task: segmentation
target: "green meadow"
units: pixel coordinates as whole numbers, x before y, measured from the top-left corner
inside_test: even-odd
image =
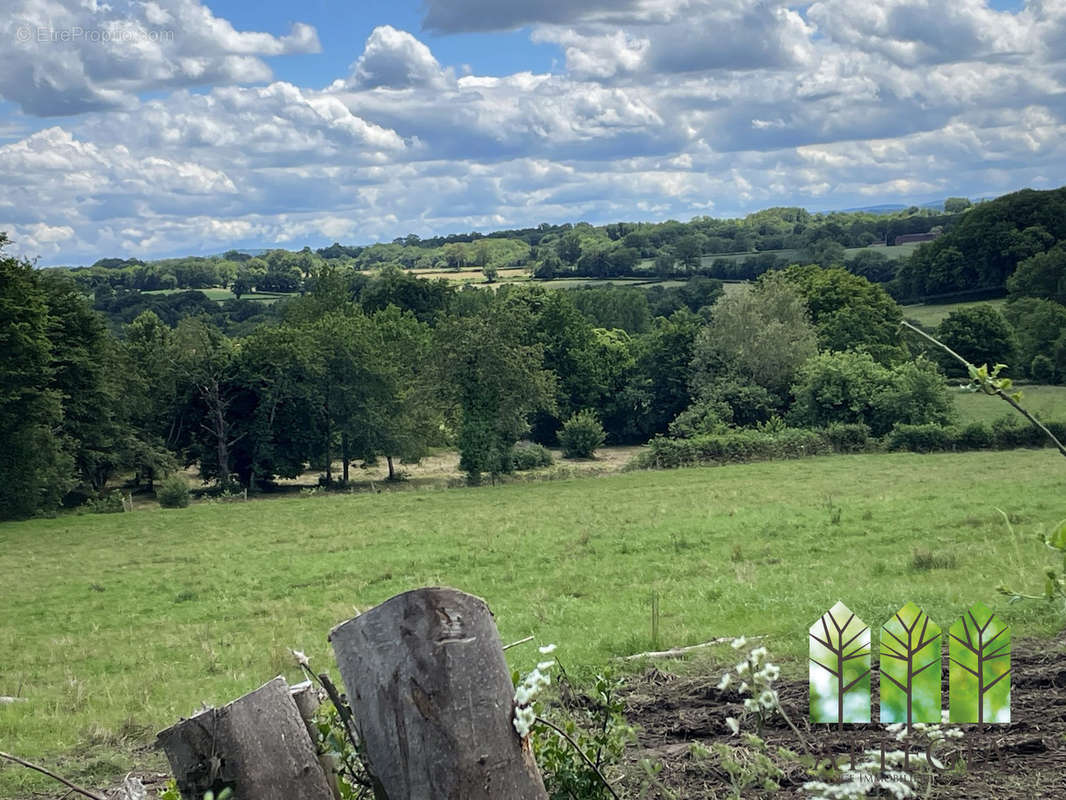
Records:
[[[67,516],[0,525],[0,651],[0,695],[25,697],[27,701],[0,705],[1,748],[41,762],[84,784],[100,786],[134,768],[164,768],[161,756],[145,747],[157,731],[206,703],[221,704],[280,674],[300,679],[287,648],[305,650],[316,667],[333,668],[326,637],[330,627],[401,591],[435,583],[455,586],[487,598],[506,642],[534,634],[539,644],[557,643],[562,664],[578,675],[604,668],[617,656],[726,636],[765,634],[767,646],[793,676],[802,672],[807,627],[838,599],[876,627],[907,601],[914,601],[944,627],[978,599],[994,607],[1021,637],[1051,635],[1064,620],[1042,602],[1009,605],[994,589],[1003,582],[1038,593],[1049,557],[1036,535],[1066,517],[1066,462],[1051,449],[938,455],[876,454],[508,484],[496,487],[305,496],[106,515]],[[9,766],[0,769],[0,797],[10,798],[55,788],[34,773]],[[528,645],[508,652],[515,667],[528,668],[538,654]],[[732,652],[727,648],[699,663],[666,668],[708,669]],[[652,641],[651,597],[659,597],[658,641]],[[1013,536],[997,508],[1010,517]]]

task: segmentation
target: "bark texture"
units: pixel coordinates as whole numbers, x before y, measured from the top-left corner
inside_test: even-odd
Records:
[[[450,588],[429,588],[403,593],[333,629],[330,636],[371,771],[377,782],[378,800],[546,800],[547,795],[527,742],[519,738],[512,724],[513,688],[498,632],[486,603],[481,599]]]
[[[333,800],[330,783],[317,757],[312,739],[286,681],[280,677],[221,708],[207,709],[161,732],[156,742],[165,751],[183,798],[199,800],[208,789],[217,792],[227,787],[233,789],[235,800]]]

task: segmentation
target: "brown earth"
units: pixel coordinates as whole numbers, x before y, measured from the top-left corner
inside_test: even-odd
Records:
[[[931,776],[915,774],[916,796],[936,800],[1066,800],[1066,634],[1055,640],[1015,642],[1012,658],[1011,724],[952,726],[964,729],[964,738],[937,748],[936,756],[948,766],[965,757],[964,766]],[[737,797],[719,757],[714,752],[715,743],[739,747],[738,759],[754,762],[757,754],[727,728],[726,717],[741,717],[743,699],[735,690],[717,690],[718,676],[697,678],[673,676],[653,668],[629,683],[626,692],[627,717],[638,729],[638,743],[627,753],[627,785],[637,787],[642,785],[641,798],[695,800]],[[780,686],[781,703],[811,747],[822,755],[878,750],[883,738],[887,751],[903,749],[880,725],[847,725],[840,733],[831,726],[808,724],[808,688],[806,682],[794,681]],[[807,798],[801,786],[811,778],[801,765],[777,754],[779,746],[802,753],[803,747],[778,714],[763,731],[768,755],[784,773],[774,793],[760,787],[743,788],[739,797]],[[640,763],[643,758],[662,763],[662,770],[651,780]],[[874,699],[878,696],[876,669],[872,685]],[[924,745],[915,745],[913,752],[924,752]],[[873,719],[879,714],[874,700]]]

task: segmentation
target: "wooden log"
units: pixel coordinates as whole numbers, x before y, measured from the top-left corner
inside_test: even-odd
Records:
[[[513,727],[513,689],[499,634],[484,600],[450,588],[426,588],[404,593],[334,628],[330,637],[352,709],[379,800],[547,800],[543,783],[527,741],[520,738]]]
[[[208,789],[217,792],[228,787],[233,790],[235,800],[333,800],[330,783],[318,760],[314,745],[285,679],[279,677],[221,708],[209,708],[161,732],[156,741],[165,751],[183,798],[199,800]]]

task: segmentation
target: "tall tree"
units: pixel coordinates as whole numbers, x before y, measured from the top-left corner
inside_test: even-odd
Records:
[[[474,317],[447,319],[438,326],[435,337],[436,359],[441,382],[456,411],[459,433],[460,466],[473,484],[479,482],[484,472],[495,476],[510,469],[510,451],[514,444],[528,429],[528,416],[535,411],[552,408],[554,389],[552,374],[543,369],[543,348],[536,344],[526,344],[529,320],[516,313],[505,313],[497,304]]]
[[[117,469],[129,460],[129,434],[125,421],[125,407],[117,345],[109,333],[100,315],[92,309],[68,277],[60,274],[45,274],[41,279],[49,314],[48,335],[51,342],[51,386],[60,394],[63,410],[59,435],[68,442],[79,479],[86,494],[100,493]]]
[[[62,415],[59,393],[51,387],[51,343],[48,336],[49,325],[46,298],[31,263],[0,255],[0,377],[0,519],[20,518],[54,507],[72,483],[72,463],[59,438]],[[0,232],[0,248],[8,241]]]
[[[198,463],[204,478],[215,478],[223,488],[230,483],[232,468],[231,450],[246,434],[235,429],[231,406],[239,389],[235,381],[238,369],[235,344],[202,318],[187,318],[182,320],[174,331],[171,358],[182,397],[178,404],[190,422],[185,429],[187,458]]]

